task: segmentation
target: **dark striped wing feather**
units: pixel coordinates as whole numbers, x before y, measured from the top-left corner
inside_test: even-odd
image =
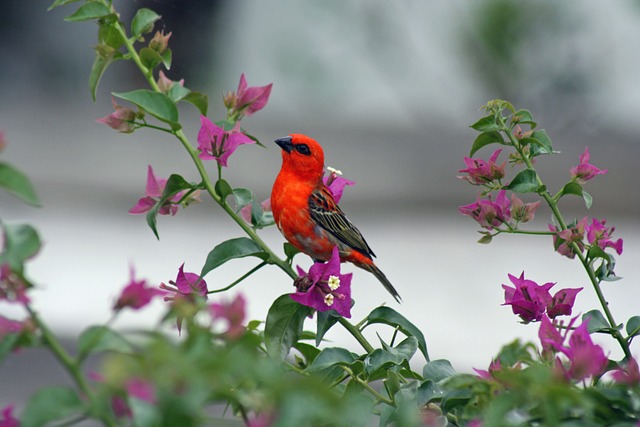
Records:
[[[323,186],[323,188],[313,192],[309,198],[309,205],[311,217],[318,225],[331,234],[340,241],[350,247],[370,257],[375,255],[358,229],[355,227],[338,206],[329,190]]]

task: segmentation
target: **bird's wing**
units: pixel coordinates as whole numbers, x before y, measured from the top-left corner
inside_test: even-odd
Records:
[[[341,242],[369,257],[376,256],[373,252],[358,229],[352,224],[334,200],[333,196],[325,185],[321,189],[317,189],[313,191],[309,198],[309,207],[312,220],[322,228],[328,232]]]

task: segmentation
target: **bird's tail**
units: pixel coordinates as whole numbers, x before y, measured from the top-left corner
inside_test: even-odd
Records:
[[[372,273],[382,284],[385,288],[394,298],[397,302],[401,303],[401,298],[399,294],[382,271],[372,262],[370,263],[362,263],[358,265],[360,267]]]

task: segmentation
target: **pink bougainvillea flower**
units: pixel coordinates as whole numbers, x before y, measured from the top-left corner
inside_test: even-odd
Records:
[[[500,359],[493,359],[490,364],[488,370],[484,370],[473,368],[473,369],[481,379],[491,379],[493,375],[494,372],[502,370],[501,369],[501,364]]]
[[[148,286],[146,280],[134,280],[135,273],[133,268],[130,269],[130,282],[125,286],[113,307],[117,311],[127,307],[137,310],[142,308],[149,304],[154,297],[166,295],[164,291],[159,289]]]
[[[244,134],[239,129],[239,124],[238,122],[232,131],[226,131],[212,122],[206,116],[201,116],[201,127],[197,136],[198,144],[198,148],[200,151],[199,158],[206,160],[216,160],[221,166],[226,167],[230,155],[242,144],[253,144],[256,142]]]
[[[247,117],[264,108],[268,101],[272,87],[272,83],[265,86],[256,86],[248,87],[244,73],[242,73],[240,79],[236,94],[235,110],[242,112]]]
[[[509,274],[508,276],[510,280],[516,287],[512,288],[503,284],[502,286],[505,291],[505,303],[502,305],[511,305],[513,313],[517,315],[526,323],[533,321],[539,321],[544,313],[547,305],[552,299],[549,290],[555,284],[550,282],[543,285],[539,285],[535,282],[524,278],[524,271],[519,278]]]
[[[13,416],[13,412],[14,406],[9,404],[8,406],[4,407],[0,413],[0,427],[20,427],[20,421]]]
[[[562,347],[565,338],[551,321],[548,316],[541,316],[540,327],[538,332],[538,336],[542,345],[542,356],[550,360],[551,360],[556,352],[556,349]],[[570,328],[575,320],[573,318],[568,328]]]
[[[129,108],[118,105],[112,96],[112,103],[114,110],[114,112],[102,118],[96,119],[97,122],[102,123],[122,133],[131,133],[136,129],[135,120],[138,115],[136,112]]]
[[[615,230],[615,227],[605,227],[606,219],[599,220],[593,218],[591,224],[587,224],[586,229],[587,241],[592,245],[596,245],[605,250],[608,246],[614,249],[619,256],[623,250],[623,240],[621,239],[616,240],[615,242],[611,240],[611,236]]]
[[[500,166],[495,162],[503,149],[497,149],[492,155],[488,161],[472,158],[464,157],[464,161],[467,168],[459,170],[460,173],[467,173],[467,176],[459,176],[458,178],[465,180],[474,185],[482,185],[503,178],[505,175],[506,160]]]
[[[566,288],[559,291],[552,297],[549,291],[556,284],[551,282],[540,285],[533,281],[524,278],[524,272],[517,278],[512,275],[508,274],[510,281],[516,286],[513,288],[503,284],[502,286],[505,291],[505,303],[502,305],[511,305],[514,314],[518,315],[525,323],[542,320],[544,312],[552,319],[561,315],[570,315],[574,304],[577,293],[583,289]]]
[[[166,294],[165,301],[171,301],[173,307],[182,303],[186,302],[190,304],[195,301],[195,297],[202,297],[207,300],[208,286],[205,280],[200,278],[199,274],[188,272],[184,273],[184,262],[180,267],[175,281],[168,281],[168,285],[164,283],[159,284],[160,289],[167,291],[173,294]],[[177,318],[177,328],[180,335],[181,328],[184,317],[178,313]]]
[[[147,182],[145,190],[146,197],[140,198],[136,205],[128,211],[131,214],[144,214],[151,210],[160,199],[167,183],[167,179],[157,178],[154,173],[150,164],[148,167]],[[187,190],[183,190],[168,198],[168,200],[162,205],[158,211],[159,215],[174,215],[178,212],[178,207],[177,203],[181,200]],[[194,201],[198,201],[198,194],[194,193],[190,200]]]
[[[3,300],[25,304],[30,303],[30,299],[27,294],[27,287],[23,279],[19,275],[12,271],[9,263],[0,265],[0,301]]]
[[[575,243],[581,252],[584,250],[584,243],[583,241],[587,224],[587,217],[585,217],[569,227],[565,230],[561,230],[554,225],[550,224],[548,226],[549,230],[554,233],[553,238],[553,242],[555,250],[562,255],[572,259],[575,257],[575,253],[571,243]]]
[[[166,77],[162,70],[159,73],[159,78],[158,76],[157,84],[159,88],[162,93],[167,94],[174,84],[179,84],[180,86],[184,86],[184,79],[177,81],[170,80],[170,79]]]
[[[343,317],[350,318],[351,300],[351,289],[350,289],[352,274],[340,274],[340,261],[338,248],[334,247],[331,258],[325,263],[317,262],[312,265],[308,273],[298,267],[299,278],[294,283],[297,289],[297,293],[291,294],[291,298],[303,305],[313,308],[318,311],[322,311],[334,310]]]
[[[323,181],[334,197],[335,202],[339,202],[342,196],[345,186],[354,186],[356,182],[342,178],[342,172],[330,167],[326,167],[328,174],[323,177]]]
[[[539,201],[535,202],[526,204],[513,193],[511,196],[511,204],[510,209],[511,215],[514,221],[521,223],[526,223],[533,220],[535,212],[542,202]]]
[[[565,373],[571,378],[579,381],[589,377],[601,375],[605,370],[608,360],[602,348],[598,345],[593,343],[587,328],[588,324],[588,320],[586,320],[573,331],[569,340],[569,346],[557,349],[566,355],[570,362],[569,370]]]
[[[226,321],[227,325],[226,336],[231,339],[235,339],[239,337],[244,333],[245,329],[243,324],[246,316],[246,300],[242,294],[237,294],[233,300],[229,301],[224,301],[213,303],[209,306],[210,312],[213,319]]]
[[[470,217],[478,222],[482,228],[490,230],[497,228],[511,220],[510,201],[507,199],[505,190],[501,190],[498,194],[495,201],[493,201],[490,194],[487,199],[481,199],[471,204],[459,207],[459,212]]]
[[[157,31],[153,37],[149,42],[149,48],[161,54],[167,49],[169,40],[172,34],[172,31],[165,35],[164,30],[160,30],[162,31]],[[159,72],[162,73],[162,71]]]
[[[579,157],[580,164],[570,169],[571,179],[581,184],[583,184],[597,175],[605,174],[609,171],[605,169],[602,170],[589,163],[590,155],[587,147],[585,147],[585,150]]]
[[[615,382],[629,386],[636,386],[640,385],[640,370],[636,359],[632,357],[623,364],[616,369],[610,372]]]
[[[0,340],[5,336],[10,334],[14,334],[22,332],[25,328],[25,322],[21,321],[13,320],[0,315]]]
[[[565,288],[558,291],[547,305],[547,315],[552,319],[561,315],[571,315],[576,296],[583,288]]]

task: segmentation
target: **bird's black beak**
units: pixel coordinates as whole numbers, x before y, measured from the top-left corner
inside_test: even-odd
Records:
[[[290,153],[293,149],[292,137],[291,136],[287,136],[285,137],[279,138],[274,141],[279,146],[288,153]]]

